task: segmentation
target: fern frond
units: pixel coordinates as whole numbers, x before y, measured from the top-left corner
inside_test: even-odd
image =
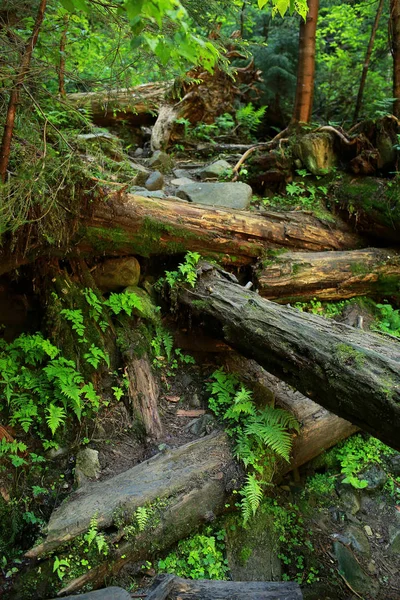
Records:
[[[255,436],[258,440],[263,442],[267,447],[271,448],[274,452],[288,461],[290,460],[290,452],[292,440],[292,437],[281,424],[277,424],[267,425],[254,419],[245,425],[245,434],[251,436]]]
[[[149,518],[149,512],[147,508],[145,507],[138,507],[135,513],[136,518],[138,525],[139,530],[140,532],[144,531],[145,528]]]
[[[61,407],[57,406],[51,403],[46,410],[47,414],[46,419],[47,424],[51,431],[53,435],[60,426],[64,423],[66,418],[66,414],[65,410]]]
[[[240,492],[242,496],[241,506],[244,523],[247,522],[251,515],[255,515],[256,512],[261,502],[263,495],[263,491],[262,486],[253,474],[248,474],[247,477],[246,483]]]

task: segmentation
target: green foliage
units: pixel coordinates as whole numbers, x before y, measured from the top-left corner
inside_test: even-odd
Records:
[[[38,333],[31,335],[23,334],[10,343],[0,341],[0,407],[4,417],[11,426],[19,426],[25,433],[36,434],[42,437],[43,424],[48,426],[52,436],[65,424],[68,412],[74,414],[79,421],[83,415],[97,412],[100,406],[100,399],[91,383],[86,383],[78,370],[74,362],[59,355],[60,351],[47,339]],[[0,453],[8,456],[15,466],[26,462],[15,454],[27,448],[18,442],[9,443],[2,439],[0,445]]]
[[[149,520],[150,515],[149,510],[145,507],[138,507],[135,513],[136,521],[137,519],[138,528],[140,532],[144,531]]]
[[[122,312],[125,312],[128,316],[132,316],[132,310],[135,308],[139,310],[143,310],[141,299],[135,294],[126,290],[121,293],[116,293],[112,292],[107,300],[104,301],[104,305],[109,307],[116,316]]]
[[[225,548],[224,542],[225,534],[224,530],[212,532],[211,528],[207,528],[203,534],[198,534],[185,540],[180,541],[177,546],[175,551],[169,554],[163,559],[158,561],[157,567],[159,571],[174,574],[178,576],[190,579],[207,579],[226,580],[228,572],[227,560],[223,557]]]
[[[212,381],[208,386],[211,396],[209,400],[209,407],[223,422],[229,435],[233,437],[235,441],[234,451],[237,458],[243,462],[246,468],[251,470],[248,475],[246,485],[241,489],[242,499],[241,505],[244,522],[248,521],[250,515],[256,511],[260,501],[263,487],[269,485],[274,457],[280,457],[289,461],[292,438],[290,430],[299,431],[299,424],[291,414],[281,409],[276,409],[269,406],[258,408],[252,398],[252,392],[244,387],[235,376],[227,373],[220,369],[211,374]]]
[[[308,478],[306,484],[306,490],[308,494],[313,494],[318,496],[325,500],[330,501],[335,488],[334,483],[334,478],[331,474],[327,473],[317,473]]]
[[[178,348],[173,349],[173,337],[166,329],[158,325],[155,329],[155,334],[151,341],[151,345],[154,357],[153,362],[153,366],[160,369],[163,368],[167,368],[167,375],[172,376],[179,366],[179,363],[188,364],[195,364],[195,360],[192,356],[181,353],[183,352]]]
[[[358,474],[370,465],[377,464],[381,466],[386,470],[386,466],[385,459],[396,452],[377,439],[372,437],[365,438],[363,434],[357,434],[344,441],[325,453],[324,462],[329,465],[334,464],[338,464],[341,472],[344,476],[343,483],[347,483],[358,489],[364,488],[368,485],[367,481],[359,478]]]
[[[313,211],[317,216],[320,215],[329,219],[329,215],[324,208],[321,201],[326,197],[328,190],[325,185],[307,184],[304,179],[307,175],[307,171],[297,171],[302,175],[303,179],[299,181],[295,181],[286,185],[286,196],[275,196],[271,198],[264,198],[262,201],[265,207],[276,208],[283,210],[288,210],[299,209],[309,211]]]
[[[56,572],[60,580],[62,580],[70,567],[70,562],[66,559],[59,559],[56,555],[54,560],[53,567],[53,572]]]
[[[294,580],[301,584],[305,583],[309,584],[319,580],[318,577],[319,570],[312,559],[314,548],[310,537],[312,532],[305,528],[304,522],[299,509],[297,505],[289,502],[286,506],[280,505],[277,500],[267,498],[263,501],[262,510],[271,516],[271,521],[279,542],[279,551],[278,556],[281,560],[284,567],[287,572],[283,574],[282,580]]]
[[[251,102],[246,105],[238,109],[235,116],[239,126],[245,131],[249,133],[253,132],[257,129],[260,124],[265,113],[267,107],[263,106],[257,109],[256,110]]]
[[[198,253],[189,251],[185,256],[184,262],[179,264],[177,271],[166,271],[165,278],[161,278],[158,283],[158,288],[166,281],[171,288],[175,287],[179,283],[188,283],[192,287],[194,287],[197,279],[197,265],[202,256]]]
[[[86,534],[83,535],[83,539],[87,544],[87,550],[94,541],[99,554],[106,556],[109,552],[108,545],[104,536],[104,534],[98,532],[98,525],[97,516],[94,514],[90,521],[89,528]]]
[[[341,315],[345,307],[354,302],[354,300],[347,300],[336,302],[321,302],[315,298],[309,302],[302,303],[300,302],[294,304],[295,308],[303,312],[309,312],[309,313],[323,316],[327,318],[333,318],[337,317]]]
[[[388,302],[383,304],[376,304],[376,307],[379,311],[378,318],[372,327],[375,330],[390,334],[397,337],[400,337],[400,309],[394,309]]]

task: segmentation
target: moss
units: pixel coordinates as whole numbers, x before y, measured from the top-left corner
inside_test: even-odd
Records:
[[[351,365],[360,367],[364,364],[365,360],[365,356],[360,352],[351,346],[342,343],[338,344],[335,350],[335,355],[340,365]]]
[[[192,306],[199,310],[201,310],[207,308],[208,306],[207,302],[203,300],[193,300],[191,304],[192,304]]]
[[[370,271],[367,265],[366,265],[362,263],[355,263],[350,266],[352,275],[356,276],[357,275],[365,275],[369,273]]]

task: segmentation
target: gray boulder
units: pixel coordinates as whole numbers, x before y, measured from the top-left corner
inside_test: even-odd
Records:
[[[218,179],[219,176],[227,170],[231,169],[231,165],[227,161],[223,160],[218,160],[202,168],[197,170],[196,173],[201,179]]]
[[[250,203],[252,196],[252,188],[248,185],[241,182],[235,183],[198,183],[186,184],[179,187],[177,192],[177,196],[195,203],[204,205],[225,207],[234,209],[245,210],[249,208]]]
[[[194,183],[195,183],[195,181],[188,177],[184,176],[172,180],[171,183],[171,185],[178,186]]]
[[[75,473],[75,478],[79,487],[86,483],[87,479],[98,479],[100,475],[101,469],[98,456],[99,454],[97,450],[86,448],[79,451],[76,458]]]
[[[110,259],[106,260],[93,271],[93,276],[98,287],[103,291],[115,291],[130,286],[135,286],[138,284],[140,276],[140,265],[135,257],[125,257],[121,258]]]
[[[161,172],[157,170],[157,171],[152,172],[146,181],[145,184],[146,189],[150,191],[155,191],[160,190],[163,188],[164,182],[164,178]]]

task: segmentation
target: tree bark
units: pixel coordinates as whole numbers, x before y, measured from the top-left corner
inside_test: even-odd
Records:
[[[10,95],[3,135],[0,150],[0,177],[2,182],[5,183],[7,178],[7,170],[9,161],[16,114],[20,93],[22,87],[26,76],[29,71],[32,54],[35,47],[43,20],[46,7],[47,0],[41,0],[39,6],[32,34],[25,46],[20,67],[12,88]]]
[[[213,257],[227,264],[238,266],[251,263],[263,256],[268,249],[288,248],[314,251],[352,249],[363,246],[363,239],[353,232],[350,227],[339,219],[332,223],[325,223],[312,215],[298,211],[283,213],[270,212],[261,214],[211,207],[169,199],[156,199],[112,192],[107,196],[103,190],[87,207],[83,207],[81,218],[70,223],[77,230],[68,247],[50,247],[38,240],[26,251],[10,251],[6,244],[0,248],[0,275],[32,262],[41,257],[61,257],[118,256],[135,255],[146,257],[167,254],[183,254],[189,250],[197,251],[208,257]]]
[[[208,316],[223,339],[245,356],[252,358],[269,371],[329,410],[374,435],[393,448],[400,450],[398,427],[400,416],[400,343],[393,338],[359,330],[262,299],[258,295],[239,286],[232,276],[204,264],[203,271],[195,288],[190,290],[180,289],[179,298],[182,304],[191,308],[194,313],[200,313],[203,319]]]
[[[299,45],[299,52],[296,93],[293,117],[292,121],[308,123],[311,118],[314,92],[315,60],[316,31],[319,5],[319,0],[308,0],[308,4],[309,10],[305,21],[301,20],[300,26]]]
[[[362,73],[357,97],[355,110],[353,118],[353,122],[356,123],[361,109],[362,102],[364,90],[368,72],[371,57],[377,31],[384,4],[384,0],[379,0],[379,2],[372,29],[370,38],[366,54],[364,61]]]
[[[136,415],[142,422],[147,436],[153,440],[158,440],[162,437],[163,429],[159,415],[157,403],[159,396],[159,389],[152,372],[150,362],[147,356],[145,355],[140,358],[133,356],[125,357],[125,371],[127,375],[129,384],[128,392]]]
[[[260,294],[267,299],[282,303],[301,301],[307,301],[314,298],[324,301],[332,301],[351,298],[358,296],[369,296],[381,293],[388,295],[392,293],[400,294],[400,252],[393,250],[368,248],[346,252],[290,252],[279,254],[258,272],[258,286]]]
[[[240,582],[236,581],[188,580],[172,575],[158,575],[152,586],[148,591],[147,600],[216,600],[302,600],[303,596],[299,584],[292,582],[256,582],[250,581]]]
[[[362,243],[361,238],[353,233],[347,225],[341,222],[325,223],[311,215],[297,211],[282,213],[271,212],[259,214],[212,207],[177,201],[170,199],[164,200],[112,193],[104,200],[98,199],[89,206],[90,212],[82,215],[80,232],[75,241],[75,249],[84,254],[97,255],[101,254],[116,255],[135,254],[142,256],[183,253],[190,250],[213,256],[227,264],[237,265],[248,264],[263,255],[268,248],[287,248],[309,250],[334,250],[359,247]]]
[[[393,98],[396,99],[393,106],[393,114],[400,120],[400,0],[390,0],[390,22],[389,22],[391,42],[391,48],[393,60]]]

